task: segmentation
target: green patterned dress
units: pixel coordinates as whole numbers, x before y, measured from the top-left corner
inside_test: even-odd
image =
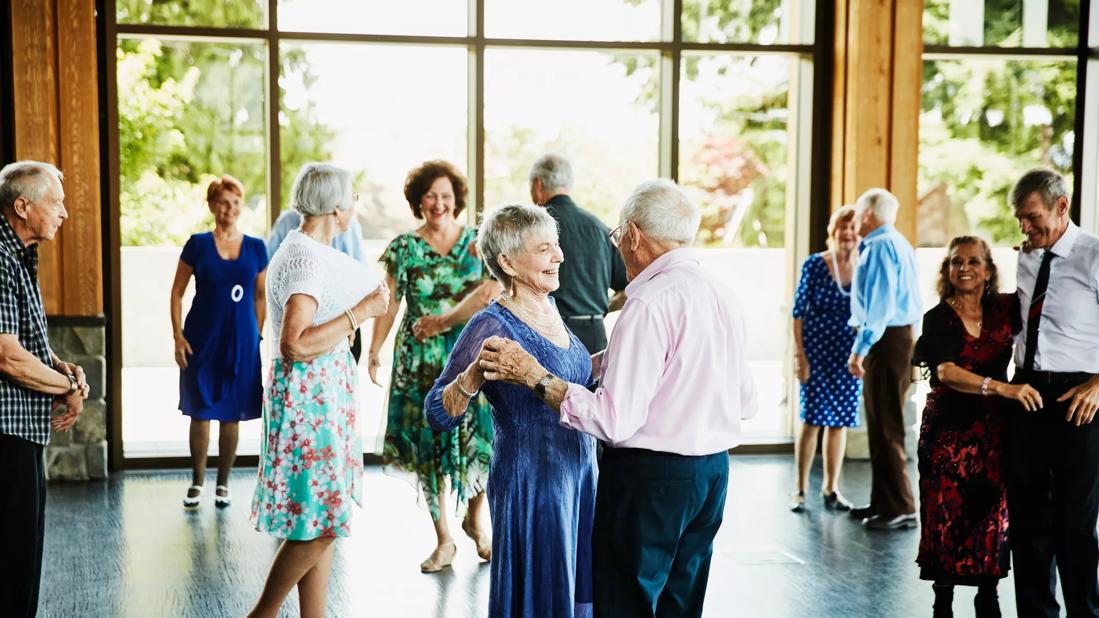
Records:
[[[439,519],[439,494],[448,479],[458,501],[458,512],[464,511],[465,502],[485,489],[492,450],[493,432],[490,407],[482,395],[473,401],[461,425],[449,432],[434,432],[427,424],[423,410],[425,397],[443,370],[448,357],[461,332],[460,326],[421,342],[413,336],[412,327],[419,317],[448,311],[485,279],[483,264],[471,248],[477,232],[474,228],[463,226],[460,236],[448,255],[440,255],[420,236],[412,232],[400,235],[390,243],[379,261],[396,281],[397,296],[393,301],[404,300],[406,309],[396,336],[388,405],[388,419],[383,454],[385,466],[415,473],[420,491],[433,518]]]

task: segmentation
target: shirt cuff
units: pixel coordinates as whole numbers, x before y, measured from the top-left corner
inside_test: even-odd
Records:
[[[564,397],[560,406],[560,414],[559,418],[561,426],[573,429],[580,429],[573,423],[573,419],[577,419],[583,416],[583,410],[594,402],[594,394],[582,386],[572,383],[567,383],[566,392]]]

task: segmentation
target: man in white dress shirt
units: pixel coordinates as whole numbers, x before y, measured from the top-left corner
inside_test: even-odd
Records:
[[[1054,172],[1040,168],[1023,175],[1011,192],[1012,207],[1031,250],[1019,253],[1017,289],[1023,327],[1016,341],[1014,382],[1030,384],[1040,391],[1044,407],[1032,413],[1012,409],[1010,438],[1007,444],[1009,505],[1018,616],[1029,617],[1059,616],[1060,609],[1055,598],[1056,568],[1059,572],[1068,616],[1099,616],[1099,536],[1095,533],[1099,507],[1099,427],[1092,421],[1099,406],[1099,237],[1082,230],[1070,220],[1068,190],[1064,179]]]

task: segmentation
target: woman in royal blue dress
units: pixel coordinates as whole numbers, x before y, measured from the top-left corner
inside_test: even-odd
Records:
[[[189,443],[192,460],[192,484],[182,502],[190,509],[199,505],[203,489],[211,420],[219,421],[219,460],[215,501],[217,507],[227,507],[231,501],[227,480],[235,458],[239,432],[239,422],[258,418],[261,412],[262,394],[259,341],[265,313],[265,272],[268,260],[264,240],[243,234],[237,227],[244,191],[240,182],[229,176],[223,176],[209,184],[206,201],[216,223],[213,231],[191,235],[183,248],[171,290],[170,309],[175,345],[175,360],[180,369],[180,411],[191,418]],[[182,299],[192,274],[196,281],[196,292],[185,322],[181,321]]]
[[[492,274],[504,286],[505,294],[469,320],[452,351],[444,371],[430,391],[423,406],[430,425],[437,430],[449,430],[459,424],[472,399],[482,390],[491,405],[495,431],[487,494],[493,530],[489,616],[494,617],[584,617],[592,615],[591,539],[597,475],[594,438],[559,424],[558,416],[527,388],[503,382],[487,382],[478,362],[483,342],[493,336],[515,340],[545,368],[565,380],[582,384],[591,383],[592,361],[586,348],[565,326],[548,294],[559,287],[558,268],[563,259],[558,243],[556,224],[544,209],[524,206],[506,206],[486,216],[478,235],[478,250]]]
[[[852,505],[839,494],[838,483],[845,445],[846,428],[857,425],[857,411],[863,383],[848,371],[847,362],[855,334],[847,323],[851,315],[850,300],[851,280],[858,257],[859,238],[855,228],[855,208],[846,205],[833,213],[828,224],[829,250],[810,255],[803,264],[793,309],[793,339],[795,347],[795,372],[799,382],[802,426],[799,433],[795,455],[797,471],[796,486],[789,505],[793,512],[803,512],[806,507],[806,490],[820,431],[824,428],[823,451],[824,476],[822,490],[823,504],[827,510],[848,511]]]

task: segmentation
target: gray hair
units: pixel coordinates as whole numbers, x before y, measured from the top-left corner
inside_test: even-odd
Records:
[[[574,181],[572,168],[568,160],[559,155],[551,153],[542,156],[532,165],[529,175],[529,183],[533,184],[535,179],[540,180],[544,191],[555,191],[571,189]]]
[[[1029,171],[1017,181],[1011,191],[1010,200],[1013,210],[1018,210],[1023,207],[1025,201],[1033,192],[1038,192],[1043,204],[1048,209],[1052,209],[1061,197],[1068,197],[1069,192],[1066,180],[1059,174],[1049,169],[1037,168]]]
[[[353,206],[352,176],[348,171],[330,164],[313,162],[304,164],[295,179],[291,193],[291,206],[304,217],[324,215],[332,213],[337,209],[346,210]]]
[[[620,216],[620,223],[631,221],[653,240],[678,242],[688,244],[694,242],[701,220],[701,211],[673,181],[665,179],[657,179],[644,182],[638,185],[627,199]]]
[[[63,183],[63,174],[53,164],[30,160],[23,160],[8,164],[0,170],[0,208],[8,209],[14,205],[15,200],[21,197],[31,202],[36,202],[42,199],[51,186],[48,180],[51,176]]]
[[[895,223],[899,206],[899,202],[893,194],[882,188],[872,188],[863,193],[855,204],[860,216],[868,209],[872,211],[877,219],[883,224],[891,225]]]
[[[511,277],[499,266],[498,259],[500,255],[513,255],[523,250],[526,239],[532,233],[539,231],[552,231],[556,237],[557,231],[557,221],[544,209],[531,206],[517,205],[506,205],[486,215],[480,226],[477,239],[478,251],[493,277],[507,288],[511,282]]]

